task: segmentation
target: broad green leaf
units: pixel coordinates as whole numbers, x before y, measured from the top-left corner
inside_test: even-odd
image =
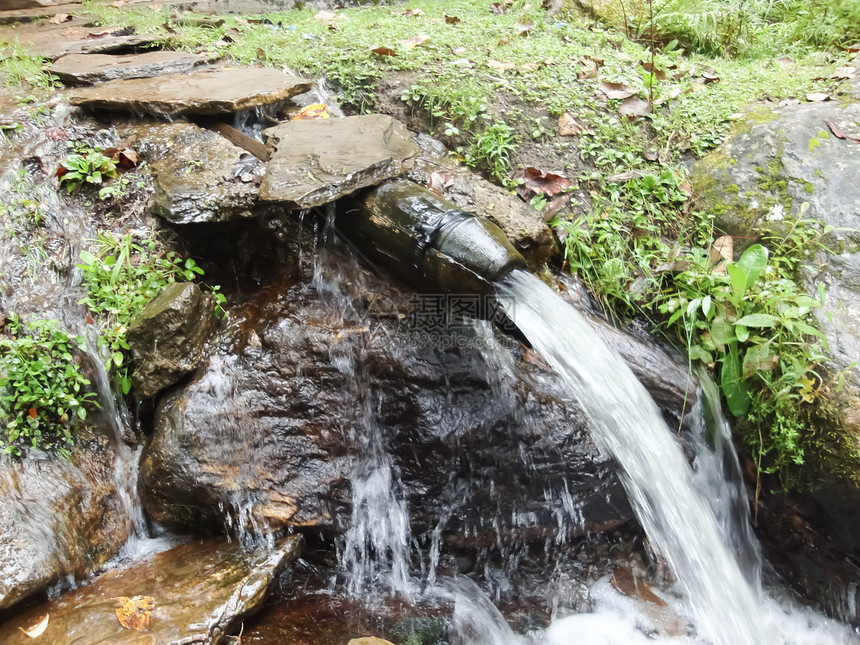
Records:
[[[721,388],[725,396],[727,405],[731,413],[738,418],[746,413],[750,404],[747,386],[742,377],[740,363],[736,348],[723,359],[721,373]]]
[[[712,323],[710,329],[712,339],[717,346],[724,352],[725,352],[724,346],[732,341],[735,337],[736,332],[732,324],[728,322],[725,318],[717,318]]]
[[[734,264],[728,264],[726,270],[730,279],[732,288],[731,301],[736,307],[740,306],[745,294],[747,286],[747,280],[746,273],[738,266]]]
[[[744,272],[746,276],[746,285],[748,287],[755,283],[764,271],[767,265],[768,256],[768,252],[766,248],[759,244],[755,244],[747,249],[738,260],[737,264]]]
[[[743,317],[734,323],[737,325],[742,325],[746,327],[763,328],[773,327],[777,323],[779,322],[779,318],[769,314],[757,313],[759,314],[751,314]]]
[[[710,295],[706,295],[702,300],[702,305],[701,303],[703,313],[707,317],[711,311],[712,299]]]

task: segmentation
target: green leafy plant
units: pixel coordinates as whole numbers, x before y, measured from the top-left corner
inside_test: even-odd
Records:
[[[133,243],[129,234],[117,239],[110,233],[99,233],[96,252],[81,251],[81,263],[77,266],[83,270],[83,284],[89,294],[79,302],[101,319],[102,333],[98,342],[108,355],[108,367],[114,371],[118,390],[125,394],[129,394],[132,384],[126,360],[129,346],[126,340],[127,326],[164,287],[176,281],[190,281],[203,274],[203,270],[191,259],[182,260],[173,250],[161,256],[155,251],[156,243],[148,239],[139,244]],[[216,291],[219,307],[224,296]]]
[[[87,404],[95,404],[96,395],[88,389],[90,381],[81,374],[79,348],[84,346],[84,338],[71,338],[60,326],[57,320],[31,320],[25,326],[16,315],[12,314],[6,323],[5,334],[0,337],[0,421],[5,434],[3,450],[6,454],[20,455],[22,444],[28,443],[33,448],[52,449],[68,457],[67,445],[73,443],[75,426],[87,419]]]
[[[463,150],[465,163],[471,167],[484,167],[491,177],[502,183],[507,182],[510,169],[510,159],[513,152],[516,148],[516,135],[512,127],[502,122],[494,122],[476,135],[472,144]]]
[[[72,154],[61,163],[60,182],[61,186],[65,185],[68,193],[75,191],[86,183],[100,185],[105,179],[117,177],[116,164],[108,157],[101,153],[100,149],[92,148]]]

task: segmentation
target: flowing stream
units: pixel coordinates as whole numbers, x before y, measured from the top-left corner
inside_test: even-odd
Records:
[[[715,488],[705,482],[714,478],[701,467],[696,475],[651,398],[620,357],[596,337],[579,313],[533,275],[517,269],[496,287],[505,312],[559,375],[590,418],[594,441],[617,460],[623,471],[620,475],[642,526],[686,593],[701,639],[714,645],[761,645],[767,643],[847,643],[851,637],[836,626],[826,625],[810,633],[798,628],[798,621],[780,620],[774,603],[759,590],[755,548],[748,538],[736,536],[738,500],[722,482]],[[570,643],[575,641],[549,634],[550,643]],[[740,566],[737,553],[746,561],[747,576]],[[707,495],[724,498],[713,503]],[[564,631],[554,624],[556,633]],[[625,641],[603,640],[608,643]]]

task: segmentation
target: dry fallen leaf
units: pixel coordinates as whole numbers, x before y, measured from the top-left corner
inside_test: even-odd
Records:
[[[715,69],[710,68],[706,68],[702,73],[702,77],[704,78],[706,84],[708,84],[721,81]]]
[[[676,98],[680,95],[682,89],[678,86],[673,86],[666,92],[661,94],[655,101],[655,105],[659,105],[663,103],[667,102]]]
[[[558,118],[559,134],[562,136],[576,136],[584,131],[584,127],[569,114],[570,113],[565,112]]]
[[[598,91],[602,92],[608,99],[624,99],[637,94],[637,89],[624,85],[625,84],[605,81],[598,87]]]
[[[419,16],[424,15],[423,9],[419,8],[415,8],[413,9],[409,9],[403,14],[407,17]]]
[[[536,71],[539,67],[539,65],[534,63],[525,63],[519,67],[520,71],[527,72],[532,72]]]
[[[497,2],[491,4],[490,9],[492,13],[497,14],[502,14],[506,13],[506,9],[501,3]]]
[[[638,96],[631,96],[621,101],[619,108],[619,114],[630,117],[635,117],[644,116],[651,113],[652,107],[649,102],[639,98]]]
[[[53,24],[61,24],[72,20],[71,14],[59,13],[46,22]]]
[[[47,628],[49,621],[49,614],[46,614],[40,621],[31,627],[25,630],[24,628],[18,627],[27,637],[33,639],[37,638],[44,633]]]
[[[434,171],[431,175],[427,184],[428,189],[440,195],[443,195],[445,189],[451,187],[454,182],[453,176],[448,173]]]
[[[846,66],[842,67],[839,67],[835,69],[832,75],[833,78],[850,79],[854,77],[857,73],[856,67],[852,66]]]
[[[371,52],[381,56],[387,56],[396,57],[397,55],[396,50],[383,46],[371,48]]]
[[[523,361],[536,367],[544,371],[551,372],[552,370],[537,352],[531,348],[524,348],[522,355]]]
[[[648,62],[640,62],[640,64],[646,73],[653,74],[657,80],[665,80],[666,76],[666,72],[660,69]]]
[[[455,16],[449,15],[446,13],[444,14],[443,14],[445,22],[448,24],[455,25],[461,22],[461,19]]]
[[[810,93],[806,95],[807,101],[814,102],[821,102],[831,99],[830,95],[826,93]]]
[[[510,38],[506,37],[503,37],[498,41],[497,46],[501,47],[510,44]]]
[[[487,60],[487,65],[491,68],[500,73],[511,70],[516,68],[516,64],[511,62],[502,62],[492,59]]]
[[[523,183],[517,186],[517,192],[524,200],[528,201],[535,195],[544,195],[551,197],[556,195],[566,190],[572,186],[572,182],[565,177],[549,172],[545,173],[534,167],[526,167],[515,171],[510,174],[513,179],[522,179]]]
[[[525,19],[527,20],[518,21],[517,26],[517,31],[518,35],[523,36],[527,36],[534,29],[535,25],[533,21],[529,19]]]
[[[135,596],[131,598],[125,597],[117,597],[113,599],[119,602],[120,606],[116,608],[116,614],[120,623],[124,628],[135,631],[148,631],[151,614],[152,610],[155,606],[154,598],[147,596]]]
[[[722,259],[730,263],[733,259],[733,237],[730,235],[725,235],[716,239],[713,244],[710,251],[710,261],[711,265],[719,263]]]
[[[842,140],[848,139],[857,143],[860,143],[860,139],[848,136],[843,133],[833,122],[829,120],[825,120],[826,124],[834,136],[839,139]]]
[[[578,80],[592,79],[597,77],[600,64],[598,61],[586,57],[580,60],[581,68],[577,75]]]
[[[414,48],[428,41],[430,38],[429,36],[420,34],[400,42],[404,47],[408,49]]]
[[[337,15],[334,13],[326,11],[320,11],[313,17],[317,20],[324,21],[330,21],[336,19]]]
[[[301,109],[296,115],[291,118],[291,120],[312,120],[325,119],[329,118],[329,115],[326,104],[322,103],[315,104],[311,104]]]

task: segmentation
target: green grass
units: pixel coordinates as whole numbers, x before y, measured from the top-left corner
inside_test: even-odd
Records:
[[[49,61],[39,57],[28,55],[18,43],[0,43],[0,50],[5,49],[4,56],[0,62],[0,80],[5,87],[15,89],[46,90],[59,86],[58,78],[46,71]]]

